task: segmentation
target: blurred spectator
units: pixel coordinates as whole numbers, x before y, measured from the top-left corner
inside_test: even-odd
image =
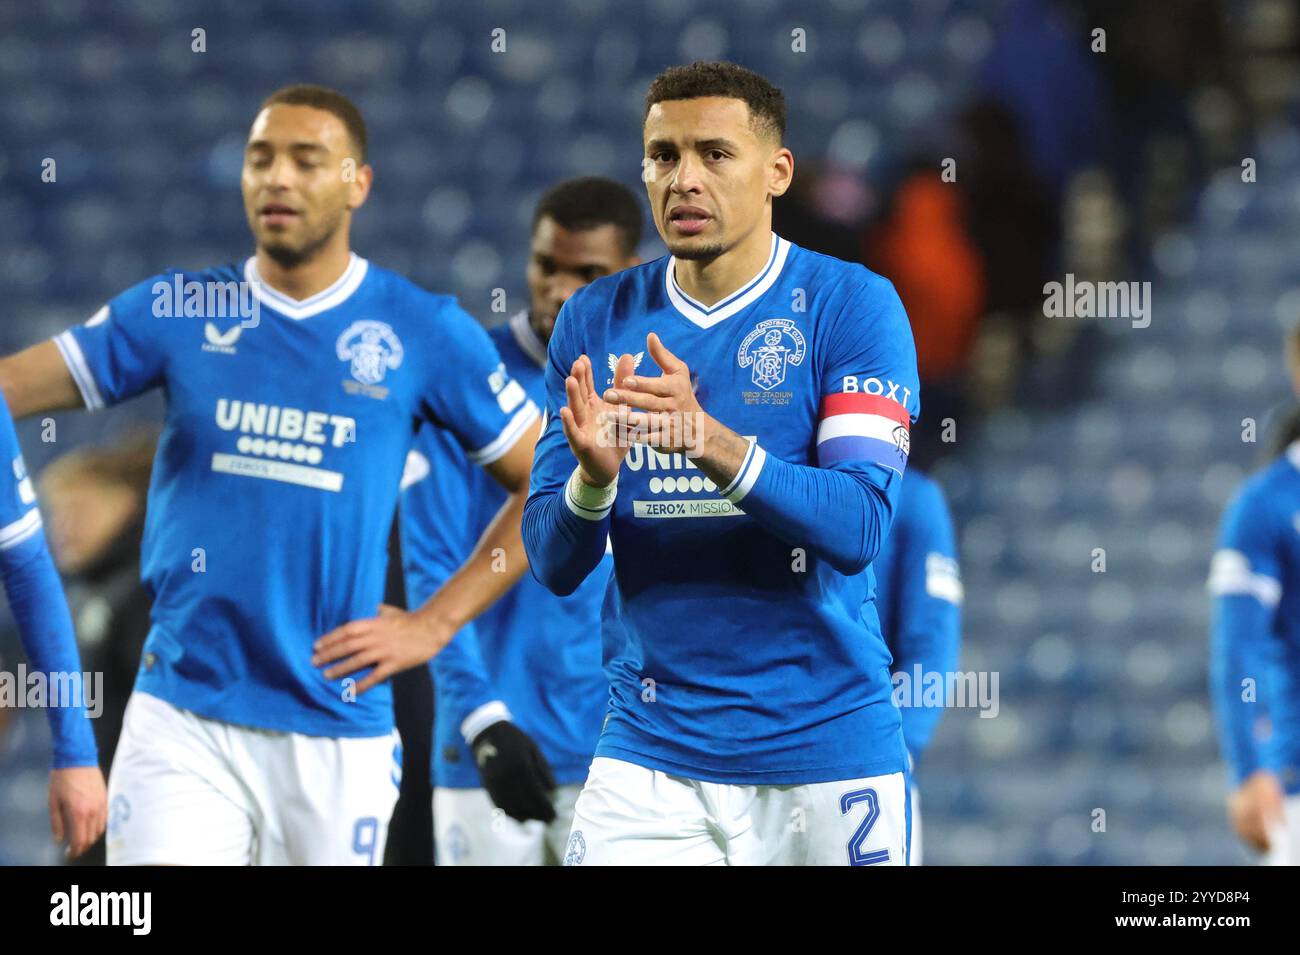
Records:
[[[941,180],[937,164],[907,174],[894,194],[883,219],[866,239],[867,264],[892,281],[907,311],[916,344],[922,408],[917,447],[942,451],[946,446],[940,437],[946,420],[959,418],[964,405],[965,379],[972,346],[986,297],[985,266],[969,233],[964,197],[956,185]],[[926,466],[934,457],[925,454],[920,466]]]
[[[806,160],[796,155],[796,173],[788,192],[773,203],[773,229],[777,234],[799,246],[847,261],[861,261],[859,235],[867,201],[866,190],[857,175],[828,168],[816,160]]]
[[[103,770],[108,773],[119,736],[126,704],[135,680],[142,648],[150,627],[150,598],[140,580],[140,550],[147,492],[157,437],[141,432],[132,435],[112,448],[83,447],[56,458],[41,474],[40,498],[45,508],[53,555],[64,578],[85,669],[103,673],[103,710],[94,727]],[[92,865],[104,865],[103,839],[77,862]]]
[[[967,104],[957,119],[961,145],[956,180],[967,202],[969,232],[985,268],[985,318],[972,349],[970,392],[985,409],[1010,402],[1024,363],[1037,349],[1038,330],[1042,327],[1043,285],[1058,276],[1061,261],[1062,219],[1050,185],[1039,173],[1016,116],[996,99],[980,97]]]
[[[1112,107],[1106,114],[1111,149],[1107,158],[1125,204],[1133,209],[1134,252],[1185,216],[1198,185],[1215,162],[1235,162],[1242,115],[1239,71],[1230,65],[1227,20],[1222,0],[1181,0],[1173,17],[1167,4],[1117,4],[1104,0],[1074,0],[1075,20],[1085,31],[1106,30],[1106,52],[1092,57],[1104,81]]]
[[[1088,170],[1108,169],[1119,185],[1121,200],[1133,210],[1129,254],[1138,255],[1150,240],[1186,214],[1197,183],[1212,165],[1234,160],[1244,112],[1241,71],[1229,55],[1228,19],[1221,0],[1185,0],[1175,6],[1155,3],[1116,4],[1110,0],[1017,0],[1004,20],[981,71],[981,97],[1004,105],[1019,129],[1030,164],[1055,197],[1063,197],[1076,176]],[[1250,3],[1245,9],[1278,8],[1274,3]],[[1286,22],[1287,17],[1263,17],[1271,23]]]
[[[1061,225],[1056,202],[1047,183],[1037,173],[1016,119],[1005,106],[993,99],[976,99],[963,110],[958,121],[966,160],[958,163],[957,183],[967,199],[969,230],[985,263],[987,312],[1017,314],[1028,312],[1042,313],[1043,283],[1053,278],[1058,265]]]
[[[1113,149],[1110,121],[1115,112],[1102,73],[1106,53],[1092,53],[1090,30],[1097,25],[1066,0],[1016,0],[1003,18],[981,70],[979,96],[1004,104],[1014,119],[1036,177],[1046,182],[1055,196],[1060,194],[1077,171],[1110,159]]]

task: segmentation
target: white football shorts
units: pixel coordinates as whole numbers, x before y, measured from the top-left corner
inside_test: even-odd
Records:
[[[612,758],[596,757],[576,805],[573,826],[564,857],[564,865],[907,865],[910,809],[906,782],[902,773],[831,782],[796,785],[733,785],[697,781]]]
[[[440,866],[525,866],[560,865],[571,828],[575,804],[581,790],[581,784],[571,784],[556,788],[552,801],[556,814],[555,820],[548,824],[536,819],[522,823],[512,818],[496,807],[485,789],[435,788],[433,798],[436,864]]]
[[[108,865],[382,865],[388,825],[399,792],[401,754],[398,734],[365,738],[328,738],[262,730],[206,719],[148,694],[136,692],[130,697],[109,780]]]

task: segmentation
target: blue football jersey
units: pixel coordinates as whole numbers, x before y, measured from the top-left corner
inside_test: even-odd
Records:
[[[677,284],[672,256],[599,279],[575,293],[561,311],[548,351],[547,426],[536,453],[528,513],[538,515],[558,501],[576,465],[557,414],[566,401],[563,382],[574,360],[586,353],[595,367],[597,390],[610,386],[619,354],[632,354],[641,374],[657,374],[645,342],[651,330],[690,367],[701,407],[752,444],[731,488],[719,488],[686,456],[633,445],[623,463],[610,516],[585,519],[609,522],[615,574],[603,606],[603,649],[612,707],[595,753],[699,780],[743,784],[801,784],[904,771],[907,764],[898,711],[891,696],[890,657],[868,595],[871,573],[842,573],[808,547],[779,537],[745,511],[748,496],[794,494],[788,502],[816,515],[822,469],[857,468],[884,523],[865,527],[868,534],[885,530],[906,462],[908,425],[920,410],[915,355],[907,317],[890,283],[865,268],[797,247],[773,234],[769,261],[755,279],[711,307],[692,300]],[[525,541],[534,555],[565,533],[525,517]]]
[[[85,682],[68,605],[46,541],[32,481],[28,475],[8,406],[0,395],[0,576],[31,670],[26,681],[16,679],[10,690],[25,696],[30,693],[35,672],[45,674],[45,690],[39,697],[48,715],[54,741],[53,769],[98,765],[97,750],[86,707],[96,705],[93,685]],[[0,705],[14,705],[12,698]]]
[[[876,582],[874,602],[884,637],[893,658],[893,673],[905,675],[902,714],[905,743],[914,760],[919,760],[943,712],[943,706],[917,706],[917,689],[936,676],[945,680],[957,668],[960,646],[960,622],[963,597],[952,518],[941,488],[927,475],[913,467],[907,473],[892,528],[871,566]]]
[[[449,297],[434,295],[354,255],[336,284],[298,302],[259,282],[255,261],[191,273],[170,272],[135,286],[111,301],[86,324],[58,335],[56,342],[91,411],[155,387],[165,389],[168,410],[152,474],[142,552],[142,577],[153,599],[152,620],[136,688],[206,717],[248,726],[327,737],[385,735],[393,724],[391,692],[386,684],[357,697],[353,689],[361,674],[331,682],[310,662],[314,640],[347,621],[374,616],[383,596],[388,538],[403,466],[418,423],[427,421],[452,433],[476,464],[490,464],[533,425],[538,409],[508,377],[486,332]],[[242,281],[257,303],[251,317],[199,317],[203,290],[228,288]]]
[[[43,523],[38,507],[33,483],[27,472],[12,417],[4,400],[0,397],[0,550],[13,553],[37,543],[44,547]]]
[[[1224,755],[1236,783],[1261,767],[1278,772],[1288,793],[1300,792],[1300,445],[1297,441],[1276,462],[1247,481],[1227,509],[1207,585],[1213,600],[1211,662],[1211,689]]]
[[[613,560],[607,556],[575,593],[561,599],[527,575],[450,643],[430,664],[434,676],[436,708],[433,777],[435,786],[478,789],[482,783],[465,740],[504,712],[537,742],[561,785],[584,781],[610,696],[601,661],[600,609]],[[463,450],[437,430],[427,427],[421,429],[410,459],[401,508],[402,555],[408,597],[413,607],[427,600],[466,557],[505,501],[505,491],[469,462]],[[522,312],[490,332],[509,374],[537,404],[544,402],[546,349]]]

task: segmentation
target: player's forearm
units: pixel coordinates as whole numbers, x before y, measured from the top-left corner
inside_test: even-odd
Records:
[[[583,492],[580,488],[575,498],[572,483],[567,483],[554,490],[534,493],[526,504],[523,525],[523,536],[531,570],[537,580],[558,596],[566,596],[574,591],[599,563],[606,551],[612,502],[603,507],[588,494],[600,497],[600,491]]]
[[[895,492],[900,478],[893,476],[888,487],[878,487],[863,471],[837,470],[792,464],[767,454],[762,447],[721,426],[708,432],[704,453],[692,460],[720,489],[720,494],[790,545],[805,548],[847,576],[862,571],[877,553],[892,520],[893,504],[890,495]]]
[[[49,698],[47,710],[54,740],[54,769],[98,765],[96,744],[84,704],[93,688],[82,684],[82,673],[71,618],[61,584],[48,551],[42,543],[38,548],[30,541],[22,546],[23,554],[7,552],[0,567],[6,592],[24,650],[33,669],[44,674],[51,694],[58,688],[61,693],[80,685],[82,691],[75,700]]]
[[[1216,598],[1212,621],[1210,667],[1210,689],[1224,760],[1228,764],[1234,783],[1239,783],[1256,770],[1268,767],[1269,759],[1256,731],[1269,714],[1266,697],[1268,664],[1267,657],[1268,612],[1252,596],[1230,595]]]
[[[905,673],[910,684],[916,685],[918,666],[922,681],[930,679],[929,674],[940,674],[944,679],[943,686],[949,686],[946,675],[955,672],[959,659],[958,608],[928,595],[922,599],[939,604],[912,628],[905,629],[899,640],[900,650],[892,668],[895,673]],[[936,705],[918,705],[915,695],[901,711],[905,743],[914,760],[918,761],[929,743],[947,705],[946,697]]]
[[[46,341],[0,359],[0,389],[14,419],[44,412],[83,408],[82,396],[57,347],[52,341]]]
[[[732,484],[746,462],[750,449],[750,441],[711,417],[706,415],[702,427],[703,445],[698,454],[689,454],[692,463],[720,488],[727,488]]]
[[[526,492],[511,493],[497,515],[485,530],[468,559],[416,613],[431,620],[435,618],[444,626],[453,631],[458,630],[477,617],[507,592],[521,577],[527,567],[527,558],[521,537],[521,522]]]
[[[497,698],[482,659],[480,646],[474,626],[466,626],[456,633],[449,643],[438,652],[429,663],[438,696],[458,721],[480,706]],[[455,567],[449,564],[442,569],[425,563],[418,572],[411,569],[406,573],[406,592],[410,601],[423,605],[429,595],[436,593],[442,582],[455,572]],[[420,556],[427,558],[427,552]]]

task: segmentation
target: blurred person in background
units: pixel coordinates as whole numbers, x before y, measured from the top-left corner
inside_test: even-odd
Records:
[[[965,159],[958,167],[957,186],[964,200],[967,228],[982,265],[984,316],[970,349],[968,393],[987,409],[1011,402],[1023,365],[1034,355],[1043,326],[1043,284],[1056,276],[1061,259],[1062,228],[1058,200],[1036,170],[1017,119],[1004,104],[991,97],[980,97],[967,104],[956,119]]]
[[[80,448],[62,455],[45,468],[40,479],[41,496],[49,519],[51,544],[56,562],[65,579],[79,643],[87,670],[103,673],[103,709],[94,726],[103,772],[109,772],[149,626],[151,600],[140,579],[140,549],[150,474],[156,445],[156,434],[139,432],[108,448]],[[101,866],[106,860],[102,838],[78,862]]]
[[[848,261],[862,262],[860,235],[869,200],[869,192],[858,174],[836,168],[833,164],[815,161],[802,161],[799,176],[795,178],[786,194],[773,203],[773,231],[796,245]]]
[[[919,379],[926,398],[926,412],[918,424],[913,454],[925,449],[914,461],[924,467],[951,444],[941,439],[947,422],[959,419],[964,408],[965,383],[971,351],[985,302],[984,263],[967,229],[966,202],[960,190],[942,180],[935,165],[911,169],[894,193],[881,223],[867,238],[865,260],[870,268],[890,277],[908,315],[917,350]]]
[[[874,599],[882,631],[893,659],[891,667],[909,761],[909,775],[913,777],[947,703],[946,688],[957,667],[960,653],[963,593],[952,517],[942,489],[930,476],[915,468],[909,470],[899,500],[897,517],[869,571],[875,575]],[[914,781],[908,786],[911,802],[909,865],[921,865],[922,845],[919,793]],[[946,694],[934,705],[930,699],[936,678]]]
[[[11,694],[25,694],[24,704],[45,706],[55,744],[48,794],[51,829],[55,843],[66,844],[68,858],[83,855],[103,834],[107,817],[107,793],[89,717],[98,715],[98,687],[79,659],[71,617],[47,543],[33,485],[28,476],[8,407],[0,400],[0,522],[0,577],[30,670],[0,673],[8,689],[0,689],[0,708],[18,704]]]
[[[1224,758],[1229,768],[1231,789],[1227,804],[1230,826],[1249,847],[1267,854],[1269,864],[1300,865],[1300,426],[1300,412],[1297,408],[1283,427],[1273,462],[1246,481],[1228,507],[1207,585],[1213,600],[1210,685]],[[1292,386],[1300,396],[1300,323],[1289,333],[1286,350]]]
[[[609,703],[608,682],[602,669],[601,612],[613,558],[608,554],[574,593],[558,598],[528,574],[452,641],[431,663],[436,695],[433,814],[439,865],[557,865],[562,859],[578,794],[590,764]],[[547,346],[559,311],[573,293],[591,281],[636,265],[643,218],[637,197],[623,185],[600,176],[567,180],[548,190],[535,208],[527,273],[530,305],[490,332],[511,376],[540,404],[544,401]],[[408,462],[402,506],[403,552],[408,592],[418,601],[433,592],[460,562],[497,511],[501,496],[451,441],[423,428]],[[448,514],[464,515],[458,528]]]

